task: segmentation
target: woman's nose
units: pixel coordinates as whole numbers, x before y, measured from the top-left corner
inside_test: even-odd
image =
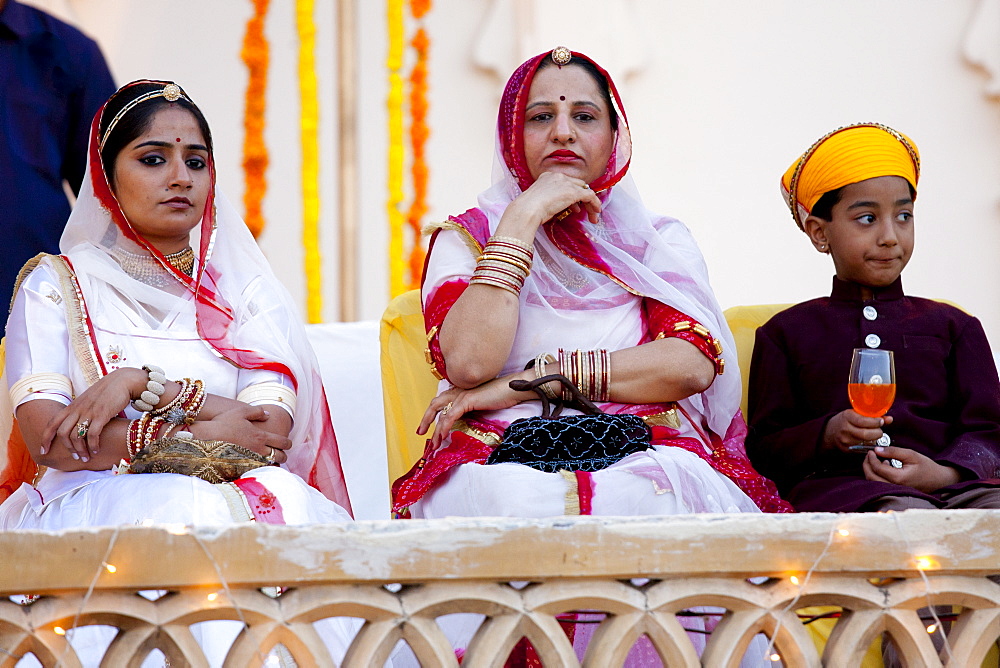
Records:
[[[175,165],[171,177],[171,187],[181,187],[188,188],[192,187],[193,181],[190,168],[182,161]]]
[[[566,143],[575,141],[575,132],[570,121],[571,120],[568,114],[558,113],[557,112],[553,126],[553,140],[560,143]]]

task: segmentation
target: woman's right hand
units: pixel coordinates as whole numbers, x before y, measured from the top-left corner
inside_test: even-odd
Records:
[[[499,221],[496,233],[501,235],[514,236],[529,242],[534,238],[537,228],[567,209],[574,213],[585,210],[590,221],[595,224],[599,222],[599,215],[602,209],[601,201],[584,180],[561,173],[555,172],[543,172],[533,184],[510,203]]]
[[[57,415],[43,430],[40,443],[40,454],[44,455],[57,445],[66,448],[74,458],[87,462],[100,451],[100,436],[105,426],[126,407],[133,398],[146,387],[147,373],[141,369],[126,367],[114,371],[101,378],[78,396]],[[83,438],[79,433],[80,424],[87,424]]]
[[[245,404],[219,414],[208,420],[200,420],[189,428],[196,438],[207,441],[218,440],[240,445],[265,456],[272,454],[276,463],[282,463],[288,460],[287,450],[291,447],[291,440],[284,436],[262,429],[258,423],[266,421],[270,415],[264,408]]]
[[[534,371],[530,370],[495,379],[471,389],[452,388],[441,393],[431,401],[417,430],[417,434],[426,434],[432,422],[436,422],[430,440],[435,451],[440,446],[442,441],[449,433],[457,420],[469,412],[479,410],[498,410],[511,407],[524,401],[538,398],[534,392],[520,392],[511,389],[509,385],[510,380],[519,379],[530,380],[534,378]]]

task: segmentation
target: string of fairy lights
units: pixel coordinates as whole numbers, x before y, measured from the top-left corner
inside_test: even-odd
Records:
[[[784,615],[792,610],[799,610],[797,615],[803,624],[810,624],[821,620],[840,617],[842,613],[838,607],[819,614],[810,614],[798,609],[803,596],[807,594],[810,580],[834,546],[849,547],[852,535],[850,528],[845,523],[832,525],[826,542],[811,565],[805,569],[791,569],[785,577],[797,588],[795,594],[775,617],[777,621],[774,629],[768,637],[768,645],[761,659],[775,663],[781,662],[781,655],[775,650],[775,639],[779,637]],[[929,634],[941,633],[946,657],[953,655],[943,625],[944,621],[954,621],[957,615],[939,615],[931,599],[936,593],[927,572],[939,569],[941,565],[937,557],[913,552],[909,537],[900,524],[898,513],[890,513],[893,517],[896,528],[908,551],[912,553],[911,564],[922,579],[929,614],[922,619]],[[156,524],[151,520],[144,520],[141,525],[147,527],[157,527],[177,536],[191,535],[212,565],[219,582],[206,596],[207,602],[214,603],[222,597],[233,605],[233,610],[248,632],[253,633],[252,625],[248,624],[241,609],[233,595],[219,563],[192,527],[179,524]],[[101,578],[118,574],[123,571],[113,560],[114,549],[122,527],[118,527],[111,536],[104,554],[98,559],[93,577],[68,628],[56,623],[50,627],[54,635],[65,636],[76,629]],[[717,618],[723,613],[708,611],[703,612],[686,610],[675,613],[679,618],[690,617]],[[31,605],[41,597],[28,595],[23,605]],[[601,623],[603,618],[580,622],[586,624]],[[62,661],[71,646],[68,642],[64,648]],[[690,630],[694,633],[711,633],[707,631]],[[266,659],[260,656],[262,663]]]

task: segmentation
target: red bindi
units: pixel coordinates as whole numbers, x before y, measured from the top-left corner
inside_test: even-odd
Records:
[[[181,137],[180,139],[179,137],[174,140],[178,143],[181,141]]]
[[[565,96],[560,96],[560,101],[565,101]]]

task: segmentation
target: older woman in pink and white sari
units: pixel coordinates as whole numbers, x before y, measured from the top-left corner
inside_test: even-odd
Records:
[[[479,196],[479,206],[436,226],[421,290],[431,362],[443,381],[419,428],[425,434],[437,419],[424,457],[394,485],[394,510],[404,516],[437,517],[448,515],[540,517],[578,513],[601,515],[666,515],[699,512],[787,511],[771,483],[753,470],[743,450],[745,423],[739,409],[741,387],[732,338],[710,286],[704,261],[687,228],[677,220],[652,213],[644,207],[628,172],[632,146],[626,117],[611,77],[587,56],[561,48],[528,60],[511,76],[499,109],[494,185]],[[541,402],[534,392],[512,390],[510,380],[531,380],[560,371],[605,412],[639,415],[651,429],[650,447],[597,470],[543,471],[517,463],[486,464],[510,422],[540,414]],[[561,392],[554,381],[545,390],[551,397]]]
[[[746,426],[739,408],[741,387],[733,339],[711,289],[704,260],[683,223],[646,210],[628,173],[632,147],[626,116],[610,76],[591,59],[562,47],[524,62],[509,79],[499,109],[493,186],[480,195],[478,206],[435,226],[422,285],[423,312],[428,338],[428,358],[442,383],[424,416],[418,433],[431,433],[423,458],[393,485],[394,511],[403,517],[485,516],[540,517],[581,514],[626,516],[788,511],[772,483],[753,470],[742,447]],[[648,440],[621,453],[608,443],[594,442],[588,461],[532,462],[506,456],[511,423],[543,413],[541,394],[511,385],[511,380],[533,383],[550,400],[579,393],[604,412],[639,422]],[[471,618],[452,623],[447,634],[463,648],[478,624]],[[648,644],[633,651],[628,664],[646,665],[656,654]],[[531,650],[520,645],[511,660],[530,663]],[[574,640],[579,652],[586,646],[587,626],[580,626]],[[575,389],[542,379],[555,372],[564,375]],[[690,629],[709,630],[710,620],[685,622]],[[691,636],[696,647],[704,647],[703,634]],[[563,416],[580,413],[566,407]]]

